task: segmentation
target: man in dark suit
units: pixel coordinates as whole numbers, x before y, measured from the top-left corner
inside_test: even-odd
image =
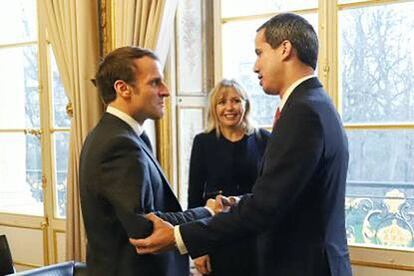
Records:
[[[150,148],[147,137],[143,131],[142,125],[146,119],[160,119],[164,113],[165,97],[169,96],[169,91],[165,84],[158,59],[151,51],[135,47],[122,47],[107,55],[100,65],[96,77],[96,84],[103,100],[108,106],[106,111],[97,125],[88,136],[83,145],[80,161],[80,183],[81,203],[88,242],[87,251],[87,264],[89,275],[120,275],[124,276],[133,275],[181,276],[189,274],[188,257],[181,255],[176,251],[153,255],[140,256],[136,254],[135,249],[127,239],[131,237],[137,238],[148,236],[152,231],[152,223],[145,218],[143,214],[154,212],[173,225],[211,216],[210,211],[203,207],[183,212]]]
[[[193,258],[208,253],[213,248],[250,235],[258,235],[258,252],[259,270],[256,275],[307,276],[347,276],[352,274],[349,259],[345,229],[344,206],[348,156],[347,138],[338,114],[314,73],[317,64],[318,46],[317,36],[311,25],[303,18],[294,14],[280,14],[273,17],[258,29],[255,43],[257,58],[254,67],[264,91],[268,94],[279,95],[281,99],[276,123],[266,148],[262,170],[256,181],[251,194],[245,196],[227,213],[219,214],[213,218],[185,224],[172,228],[154,215],[147,216],[154,222],[154,234],[148,238],[130,241],[137,247],[138,254],[144,254],[167,250],[177,246],[182,253],[188,252]]]

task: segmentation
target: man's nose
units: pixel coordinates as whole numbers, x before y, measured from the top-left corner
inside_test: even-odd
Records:
[[[162,97],[166,97],[170,96],[170,94],[168,86],[163,82],[160,89],[159,94]]]

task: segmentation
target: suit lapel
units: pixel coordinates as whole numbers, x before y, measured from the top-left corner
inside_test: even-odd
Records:
[[[137,141],[137,142],[141,147],[145,153],[149,158],[155,166],[157,170],[160,174],[163,180],[163,181],[168,188],[170,192],[174,194],[172,190],[170,184],[169,186],[168,181],[161,168],[158,162],[155,158],[151,151],[146,145],[144,141],[134,132],[134,134],[133,132],[134,138],[139,138],[135,140]]]
[[[292,102],[293,102],[298,98],[299,98],[304,95],[304,93],[310,89],[319,88],[317,87],[322,87],[322,85],[319,81],[317,77],[313,77],[311,78],[306,80],[300,84],[294,89],[292,93],[287,100],[285,107],[283,109],[290,106]],[[283,110],[282,111],[283,114]]]
[[[153,155],[151,150],[149,149],[145,143],[135,132],[128,124],[119,118],[109,113],[104,113],[103,119],[104,118],[112,122],[127,130],[130,136],[136,143],[140,145],[143,150],[148,157],[155,166],[157,170],[160,174],[165,185],[163,186],[167,186],[170,192],[174,195],[170,185],[169,186],[168,181],[161,168],[158,162]]]
[[[138,136],[141,143],[141,145],[144,149],[145,147],[146,152],[149,153],[151,154],[149,155],[153,155],[153,151],[152,150],[147,144],[141,136]]]
[[[306,80],[297,86],[290,95],[285,105],[282,110],[281,116],[278,122],[280,126],[281,121],[286,119],[283,115],[291,106],[295,101],[301,97],[305,96],[307,92],[311,89],[320,88],[322,87],[322,85],[316,76]],[[262,160],[260,163],[259,172],[258,170],[258,175],[262,175],[265,163],[265,159],[266,153],[262,156]],[[277,131],[277,127],[272,130],[272,135],[273,137],[275,131]],[[268,144],[269,146],[269,141]]]
[[[166,178],[158,162],[153,155],[152,151],[148,148],[144,142],[140,139],[140,141],[139,142],[142,148],[147,155],[152,161],[156,167],[157,169],[164,179],[166,182]]]

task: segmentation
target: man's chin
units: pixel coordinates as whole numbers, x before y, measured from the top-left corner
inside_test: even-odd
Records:
[[[262,87],[262,88],[265,93],[265,94],[270,95],[278,95],[279,93],[280,92],[276,91],[273,89],[266,87]]]
[[[156,114],[152,114],[154,115],[150,118],[153,120],[155,120],[162,119],[162,118],[164,115],[164,111],[160,112]]]
[[[270,89],[266,87],[262,87],[262,88],[265,93],[266,94],[270,95],[274,94],[271,89]]]

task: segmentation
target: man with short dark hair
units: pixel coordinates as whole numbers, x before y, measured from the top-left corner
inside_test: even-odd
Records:
[[[118,275],[122,276],[137,275],[181,276],[189,274],[188,257],[180,255],[177,251],[154,255],[140,256],[135,253],[135,249],[127,239],[145,237],[152,232],[152,223],[145,218],[143,214],[154,212],[174,226],[192,220],[211,216],[211,212],[203,207],[183,212],[148,144],[142,126],[146,119],[160,119],[164,115],[165,98],[169,96],[168,88],[164,82],[160,64],[156,55],[149,50],[136,47],[124,47],[115,50],[107,55],[100,65],[96,77],[96,84],[103,100],[108,106],[100,121],[85,140],[80,157],[80,184],[81,204],[88,242],[87,251],[87,266],[89,275]]]
[[[316,67],[318,51],[318,39],[311,25],[303,18],[294,14],[287,13],[274,16],[258,29],[255,42],[257,57],[254,70],[265,93],[280,96],[281,102],[278,108],[278,115],[263,158],[262,170],[255,183],[251,194],[245,196],[227,213],[220,214],[210,219],[187,223],[173,228],[154,215],[147,216],[154,222],[154,232],[149,238],[130,241],[137,247],[138,255],[164,251],[177,246],[183,254],[188,251],[192,258],[207,254],[217,246],[251,235],[258,235],[258,253],[259,271],[254,275],[325,276],[348,276],[352,274],[348,252],[345,228],[345,189],[348,161],[348,147],[346,135],[339,117],[328,96],[314,73]]]

